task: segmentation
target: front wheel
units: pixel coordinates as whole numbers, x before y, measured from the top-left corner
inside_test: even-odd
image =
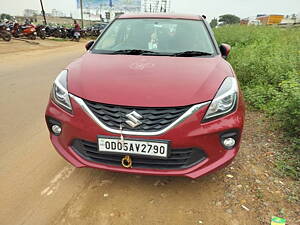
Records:
[[[3,33],[5,34],[1,34],[1,36],[5,42],[6,40],[8,43],[11,39],[12,38],[10,34],[8,33]]]
[[[32,34],[27,37],[32,40],[36,40],[36,35]]]
[[[46,39],[46,35],[43,31],[42,34],[41,32],[39,36],[42,40]]]

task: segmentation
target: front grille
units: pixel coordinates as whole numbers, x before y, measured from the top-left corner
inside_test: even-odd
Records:
[[[152,132],[159,131],[167,127],[171,124],[186,112],[191,106],[175,107],[169,107],[171,108],[164,107],[158,108],[150,107],[139,107],[123,106],[104,104],[85,100],[84,102],[97,118],[103,123],[110,128],[119,130],[122,123],[122,129],[127,131],[146,132]],[[143,123],[135,128],[133,128],[124,122],[129,119],[125,116],[134,111],[140,114],[143,118],[139,120]]]
[[[201,162],[206,159],[205,153],[201,150],[197,148],[189,148],[187,149],[171,149],[171,153],[169,157],[165,159],[148,158],[145,156],[132,156],[133,164],[133,168],[156,169],[166,170],[170,169],[174,170],[185,169],[193,166]],[[102,154],[98,152],[97,143],[77,139],[73,141],[72,146],[73,150],[83,158],[86,160],[97,163],[121,167],[121,160],[125,155],[106,154]]]

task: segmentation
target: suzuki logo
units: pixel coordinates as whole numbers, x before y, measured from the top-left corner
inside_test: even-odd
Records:
[[[126,116],[129,120],[124,121],[130,126],[133,128],[134,128],[142,124],[142,122],[138,119],[142,119],[143,117],[135,111],[134,111],[126,115]]]

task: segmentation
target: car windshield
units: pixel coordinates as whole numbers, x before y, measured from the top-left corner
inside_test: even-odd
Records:
[[[108,28],[95,45],[92,51],[93,53],[110,54],[144,54],[142,53],[156,55],[162,54],[167,55],[185,56],[188,55],[194,56],[209,55],[215,54],[215,50],[212,41],[203,21],[179,19],[118,19]]]

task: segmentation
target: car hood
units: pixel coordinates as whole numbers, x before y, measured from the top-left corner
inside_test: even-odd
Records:
[[[210,57],[179,57],[157,56],[116,55],[98,54],[87,53],[67,67],[69,72],[68,77],[68,89],[70,93],[87,100],[109,104],[135,106],[160,107],[185,106],[212,100],[225,77],[233,75],[230,65],[220,56]]]

